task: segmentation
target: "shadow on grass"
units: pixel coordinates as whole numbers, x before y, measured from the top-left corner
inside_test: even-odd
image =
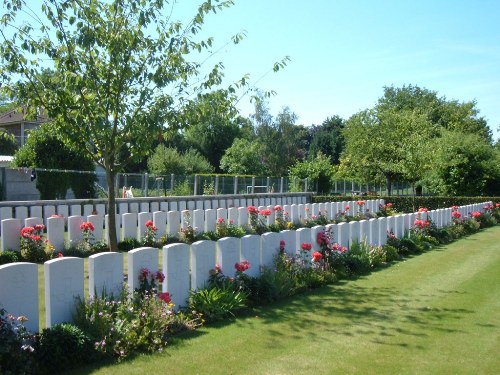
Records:
[[[331,333],[331,341],[334,342],[336,335],[351,336],[366,336],[365,339],[377,344],[397,345],[405,347],[419,348],[413,339],[431,336],[435,334],[465,332],[454,325],[450,326],[450,322],[459,320],[467,314],[472,314],[473,310],[429,307],[424,306],[429,299],[438,299],[454,291],[435,290],[432,296],[405,291],[399,288],[376,288],[362,287],[351,281],[339,283],[279,302],[258,311],[259,317],[268,327],[268,333],[273,337],[284,339],[297,339],[304,337],[328,340],[324,333]],[[277,324],[285,324],[289,326],[289,330],[278,330],[273,327]],[[402,342],[395,344],[391,338]]]

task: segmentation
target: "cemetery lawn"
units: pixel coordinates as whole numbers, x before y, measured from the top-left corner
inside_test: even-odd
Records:
[[[443,247],[398,263],[367,276],[329,286],[259,309],[228,323],[207,327],[176,337],[173,344],[160,354],[139,356],[119,364],[94,366],[80,369],[72,374],[149,374],[158,372],[172,374],[434,374],[498,374],[500,370],[500,240],[500,226],[496,226]]]

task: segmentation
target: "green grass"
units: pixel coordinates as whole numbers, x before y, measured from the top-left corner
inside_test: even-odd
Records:
[[[81,369],[74,374],[147,374],[159,372],[173,374],[454,374],[499,374],[500,367],[500,225],[460,240],[453,244],[394,265],[356,280],[336,284],[254,311],[250,314],[231,323],[208,327],[180,336],[163,354],[146,355],[115,365],[103,365]]]

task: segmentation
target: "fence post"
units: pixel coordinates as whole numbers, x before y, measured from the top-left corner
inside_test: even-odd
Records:
[[[270,191],[269,187],[270,183],[270,179],[269,175],[266,179],[266,192],[269,192]]]
[[[218,195],[219,187],[219,177],[217,174],[215,177],[215,195]]]
[[[234,195],[238,194],[238,176],[234,176],[234,190],[233,188]]]
[[[174,174],[171,174],[171,178],[170,185],[171,194],[173,194],[175,179]]]
[[[193,194],[194,196],[198,195],[198,178],[199,176],[195,174],[194,177],[194,194]]]
[[[149,180],[148,177],[148,173],[145,173],[144,176],[144,196],[147,197],[148,197],[148,184]]]
[[[283,193],[284,183],[284,179],[282,176],[280,179],[280,193]]]
[[[304,187],[304,192],[308,192],[308,178],[305,178],[304,184],[305,188]]]
[[[254,194],[255,188],[255,176],[252,176],[252,184],[251,193]]]

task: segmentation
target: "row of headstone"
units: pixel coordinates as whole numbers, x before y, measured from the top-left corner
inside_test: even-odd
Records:
[[[207,232],[215,230],[217,221],[221,219],[234,225],[245,226],[249,222],[247,206],[201,210],[201,209],[178,211],[163,211],[117,214],[115,218],[117,236],[121,241],[131,237],[139,240],[143,238],[146,228],[145,223],[149,220],[153,220],[154,224],[158,229],[157,238],[167,235],[173,237],[178,236],[180,229],[190,225],[198,232]],[[65,226],[67,222],[68,242],[70,246],[82,240],[82,232],[79,226],[85,221],[93,222],[95,230],[93,234],[95,240],[102,240],[107,241],[109,228],[108,216],[96,215],[81,216],[76,215],[66,218],[59,216],[52,216],[48,218],[44,222],[42,218],[25,218],[24,222],[20,219],[6,219],[1,221],[1,249],[18,250],[20,244],[19,233],[22,226],[28,226],[36,224],[45,224],[47,228],[47,239],[57,252],[64,250],[65,232]],[[282,207],[289,220],[297,224],[302,220],[320,215],[326,216],[328,220],[333,220],[338,215],[355,206],[356,202],[343,202],[283,205]],[[267,218],[267,225],[274,224],[275,220],[274,206],[259,206],[260,210],[268,208],[271,213]],[[376,211],[382,200],[366,201],[367,209]],[[358,214],[354,210],[352,214]]]
[[[143,267],[155,272],[161,268],[165,274],[162,290],[171,293],[173,302],[178,306],[184,306],[191,289],[198,289],[204,286],[208,279],[210,271],[218,264],[225,275],[231,275],[235,273],[234,264],[243,260],[249,261],[251,268],[245,272],[251,276],[259,276],[262,267],[270,267],[283,242],[285,252],[291,255],[297,254],[303,243],[310,243],[313,251],[320,249],[317,240],[318,233],[328,230],[332,235],[332,241],[349,248],[355,241],[364,241],[377,247],[386,244],[388,231],[401,236],[412,227],[416,218],[431,219],[439,226],[451,223],[451,208],[421,213],[416,213],[313,227],[282,231],[278,233],[266,233],[261,236],[255,235],[248,235],[241,238],[224,238],[217,241],[199,241],[190,245],[178,243],[164,246],[162,250],[162,262],[160,268],[159,255],[160,251],[155,248],[139,248],[128,252],[128,290],[135,290],[139,285],[138,277]],[[84,260],[79,258],[64,257],[51,260],[44,264],[46,319],[46,327],[71,320],[76,298],[84,298]],[[24,315],[28,318],[27,327],[34,332],[38,330],[39,307],[38,294],[38,269],[36,264],[26,263],[13,263],[0,266],[0,300],[4,309],[16,316]],[[90,297],[105,295],[119,295],[123,284],[123,254],[110,252],[97,254],[89,257],[89,281],[88,285]],[[463,211],[464,215],[482,208],[482,205],[470,205]],[[62,218],[51,218],[49,224],[54,219],[58,226],[63,223]],[[71,220],[70,225],[78,226],[78,219]],[[11,218],[7,223],[14,223]]]
[[[117,214],[134,213],[164,211],[163,212],[202,209],[200,210],[222,208],[241,207],[251,205],[259,206],[260,205],[268,205],[302,204],[306,203],[307,197],[303,195],[295,196],[282,196],[284,197],[249,198],[233,199],[235,198],[219,199],[189,200],[167,201],[149,201],[145,202],[120,200],[117,204]],[[96,215],[104,217],[108,213],[104,203],[98,204],[77,204],[69,205],[65,204],[53,205],[44,205],[5,207],[0,207],[0,220],[15,218],[22,220],[31,217],[43,218],[44,224],[46,225],[46,220],[52,216],[57,215],[67,218],[70,216],[85,216]]]

